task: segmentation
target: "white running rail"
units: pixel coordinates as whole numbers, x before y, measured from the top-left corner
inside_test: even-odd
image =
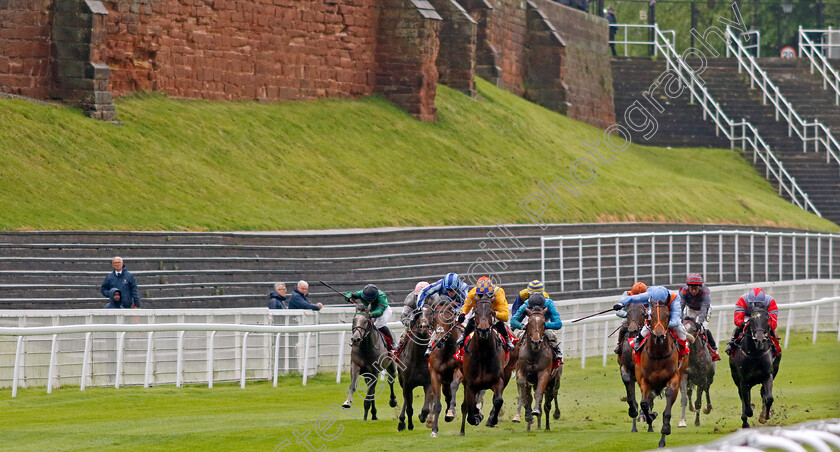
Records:
[[[823,78],[823,89],[827,89],[830,85],[835,93],[835,104],[840,106],[840,77],[823,53],[820,48],[825,46],[825,44],[817,44],[812,41],[807,33],[829,33],[833,30],[804,29],[800,26],[798,32],[798,41],[799,57],[807,56],[810,62],[810,70],[813,75],[815,67]]]
[[[791,104],[782,94],[778,87],[774,84],[745,47],[738,36],[734,34],[729,26],[726,27],[727,48],[734,54],[739,63],[738,69],[741,74],[742,68],[749,74],[751,88],[757,86],[763,91],[762,103],[766,105],[768,98],[775,109],[775,118],[778,122],[780,115],[788,122],[788,137],[793,130],[803,142],[803,152],[807,152],[807,142],[814,141],[814,150],[818,151],[821,142],[826,151],[826,163],[829,163],[831,158],[840,166],[840,145],[826,126],[816,119],[810,123],[802,119]]]
[[[624,44],[624,57],[629,56],[628,50],[630,45],[643,45],[647,46],[654,45],[654,56],[657,56],[657,48],[655,45],[656,38],[652,42],[646,35],[638,40],[630,40],[629,32],[633,30],[647,30],[654,29],[658,25],[640,24],[613,24],[609,26],[618,29],[623,29],[624,40],[613,40],[608,42],[611,44]],[[660,30],[664,34],[670,34],[674,43],[676,39],[674,30]]]
[[[786,194],[794,204],[806,211],[810,211],[821,217],[822,215],[809,199],[807,194],[800,188],[793,177],[788,173],[752,124],[742,119],[739,123],[728,118],[720,106],[709,93],[692,68],[686,63],[675,49],[673,43],[668,40],[655,23],[654,28],[656,37],[655,44],[666,60],[666,67],[676,73],[682,84],[688,87],[691,95],[690,101],[697,100],[703,109],[703,120],[710,116],[716,125],[716,134],[722,132],[730,141],[733,151],[736,141],[740,141],[742,150],[746,151],[748,143],[752,150],[754,163],[760,158],[765,166],[765,179],[770,180],[775,180],[779,187],[779,196]]]

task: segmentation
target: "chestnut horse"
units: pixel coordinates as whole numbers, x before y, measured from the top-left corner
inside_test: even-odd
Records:
[[[652,424],[654,417],[652,413],[653,397],[665,390],[666,406],[662,418],[663,422],[659,447],[665,447],[665,437],[671,433],[670,419],[672,407],[678,394],[682,377],[688,364],[688,356],[679,359],[680,346],[668,331],[670,315],[669,301],[654,301],[650,308],[650,326],[651,332],[639,353],[640,363],[635,367],[636,379],[642,392],[641,408],[649,427],[647,431],[653,432]]]
[[[429,358],[428,365],[432,382],[427,397],[431,412],[426,421],[426,426],[432,429],[431,437],[436,438],[438,434],[438,421],[441,410],[441,391],[445,397],[447,408],[445,422],[451,422],[455,417],[455,396],[461,381],[461,363],[455,358],[456,344],[463,332],[463,328],[457,323],[459,311],[452,300],[446,296],[441,296],[434,301],[432,340],[436,345]]]
[[[475,333],[469,343],[465,346],[462,369],[465,394],[462,406],[462,421],[460,435],[465,435],[465,424],[468,420],[471,425],[478,425],[482,417],[476,406],[476,394],[482,389],[490,389],[494,392],[493,407],[487,425],[492,428],[497,424],[499,415],[503,402],[503,391],[506,383],[504,378],[505,354],[501,341],[492,328],[496,320],[491,301],[482,299],[477,302],[473,310],[476,328]]]
[[[407,430],[413,430],[413,394],[414,388],[422,386],[425,398],[424,403],[418,418],[421,423],[425,422],[429,413],[429,392],[431,385],[431,378],[428,364],[424,355],[429,342],[431,325],[433,321],[433,312],[430,307],[424,306],[414,315],[407,334],[407,342],[397,357],[400,383],[403,393],[403,407],[399,417],[398,432],[406,429],[406,414],[408,418]]]
[[[765,423],[771,414],[771,408],[774,401],[772,390],[774,379],[779,369],[781,355],[774,356],[773,350],[774,346],[769,337],[770,333],[769,315],[763,305],[750,305],[747,314],[749,316],[737,347],[732,350],[729,360],[732,378],[738,389],[740,398],[742,402],[742,428],[749,428],[748,418],[753,415],[753,407],[750,400],[752,387],[761,384],[762,409],[759,418],[760,423]]]
[[[517,380],[520,400],[524,403],[526,411],[525,417],[527,424],[527,431],[530,431],[533,417],[537,416],[537,428],[540,428],[540,421],[541,417],[540,406],[544,396],[545,424],[545,429],[550,430],[549,416],[552,401],[556,400],[562,365],[557,369],[553,369],[554,354],[545,335],[545,309],[525,309],[529,319],[522,339],[523,343],[519,348],[519,359],[517,363]],[[533,401],[534,405],[532,410],[531,385],[534,390]]]
[[[646,319],[646,305],[632,304],[628,306],[626,320],[628,327],[625,339],[620,348],[621,353],[618,358],[618,362],[620,366],[620,374],[626,389],[626,399],[629,405],[628,414],[633,420],[631,432],[637,432],[638,406],[636,398],[636,380],[634,352],[632,347],[626,338],[633,338],[637,337]]]

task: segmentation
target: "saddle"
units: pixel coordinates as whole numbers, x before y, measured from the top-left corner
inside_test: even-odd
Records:
[[[463,362],[464,351],[468,346],[475,332],[474,332],[465,338],[463,347],[457,350],[454,355],[455,359],[459,362]],[[515,348],[519,340],[513,333],[513,332],[509,325],[505,324],[506,328],[512,344]],[[495,340],[500,344],[503,344],[503,339],[499,333],[494,330],[493,332]],[[509,362],[508,361],[509,355],[509,351],[505,350],[505,363]]]
[[[687,340],[680,340],[673,331],[669,329],[669,334],[674,338],[678,345],[679,349],[679,355],[678,359],[682,359],[684,357],[689,354],[690,351]],[[628,338],[627,340],[631,347],[634,352],[634,358],[636,365],[640,365],[640,356],[642,348],[651,335],[650,334],[644,338],[643,338],[642,342],[637,351],[635,347],[635,338]]]

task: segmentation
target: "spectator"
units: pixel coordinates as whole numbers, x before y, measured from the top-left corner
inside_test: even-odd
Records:
[[[323,307],[322,303],[311,304],[308,300],[308,290],[309,284],[305,281],[299,281],[295,290],[290,298],[289,309],[309,309],[318,311]]]
[[[609,24],[609,41],[614,41],[618,26],[614,26],[617,22],[615,14],[615,9],[610,5],[606,18]],[[617,56],[614,42],[610,42],[610,46],[613,56]]]
[[[109,295],[109,303],[103,308],[108,309],[122,309],[123,307],[121,301],[121,293],[119,289],[113,288],[109,290],[110,297]]]
[[[270,299],[269,298],[268,309],[288,309],[286,302],[286,296],[287,290],[285,284],[281,283],[276,283],[274,286],[274,291],[268,294]]]
[[[112,263],[114,271],[107,275],[101,287],[101,292],[102,296],[110,299],[111,295],[110,289],[117,288],[121,294],[122,307],[126,308],[141,308],[140,298],[137,285],[134,276],[128,271],[124,269],[124,263],[122,258],[117,256],[113,258]]]

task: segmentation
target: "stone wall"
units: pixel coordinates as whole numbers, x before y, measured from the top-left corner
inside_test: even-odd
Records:
[[[565,6],[560,5],[551,0],[531,0],[536,3],[566,43],[565,56],[565,75],[563,79],[568,88],[568,92],[566,100],[569,104],[567,116],[603,129],[615,123],[615,113],[610,55],[608,44],[608,25],[605,19]]]
[[[48,97],[50,84],[50,30],[52,18],[51,0],[0,0],[0,92],[43,99]]]
[[[440,48],[436,62],[439,78],[439,82],[473,97],[476,95],[474,82],[476,57],[476,22],[463,7],[454,0],[430,0],[431,4],[443,19],[439,35]]]

